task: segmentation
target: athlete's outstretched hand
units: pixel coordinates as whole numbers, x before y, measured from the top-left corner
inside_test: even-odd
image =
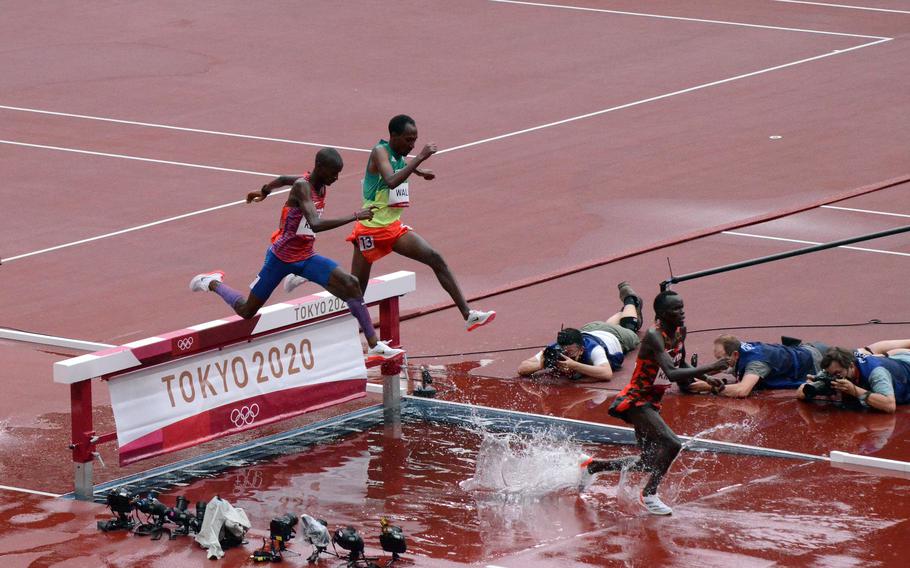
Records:
[[[418,159],[422,161],[427,159],[431,156],[437,152],[437,147],[435,143],[432,143],[425,145],[418,155]]]
[[[372,206],[367,209],[363,209],[355,214],[355,220],[369,220],[373,218],[374,212],[379,208],[376,206]]]
[[[246,198],[246,203],[259,202],[263,200],[267,197],[268,193],[267,193],[261,189],[258,191],[249,193]]]
[[[435,179],[435,173],[431,170],[416,169],[414,173],[428,181]]]
[[[710,365],[710,370],[706,372],[712,375],[726,370],[731,367],[730,357],[722,357]]]

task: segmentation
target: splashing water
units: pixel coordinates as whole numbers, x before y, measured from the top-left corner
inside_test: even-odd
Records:
[[[754,419],[746,419],[740,422],[728,422],[719,424],[701,431],[692,436],[691,439],[683,443],[682,450],[687,449],[697,442],[716,432],[721,431],[725,432],[726,441],[740,441],[744,435],[752,432],[757,428]]]
[[[537,431],[525,436],[510,433],[504,434],[494,434],[481,429],[478,433],[483,437],[477,456],[474,476],[459,483],[460,487],[465,491],[494,493],[503,496],[537,497],[580,487],[582,470],[579,465],[586,458],[579,444],[575,442],[563,431],[556,429]]]

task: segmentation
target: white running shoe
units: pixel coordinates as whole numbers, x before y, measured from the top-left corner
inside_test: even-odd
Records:
[[[288,293],[292,292],[295,288],[303,284],[308,281],[306,278],[293,274],[289,274],[284,280],[283,286],[284,290]]]
[[[672,509],[664,503],[661,500],[656,494],[647,496],[641,493],[640,500],[641,505],[652,515],[662,515],[664,516],[672,514]]]
[[[386,360],[391,359],[405,352],[403,350],[390,347],[388,344],[382,341],[377,341],[376,345],[367,351],[367,360],[370,361]]]
[[[475,329],[493,321],[496,315],[495,311],[484,312],[476,310],[470,310],[469,315],[466,321],[466,328],[469,332]]]
[[[200,291],[209,291],[209,286],[212,281],[223,282],[224,271],[214,271],[212,272],[199,274],[193,277],[189,285],[190,290],[195,292]]]

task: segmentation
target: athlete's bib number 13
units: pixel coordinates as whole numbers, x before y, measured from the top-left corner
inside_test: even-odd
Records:
[[[359,249],[362,251],[373,250],[374,246],[373,236],[358,236]]]

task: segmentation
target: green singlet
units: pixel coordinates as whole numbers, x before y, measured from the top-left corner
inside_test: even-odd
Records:
[[[375,228],[385,227],[400,219],[403,207],[389,207],[389,188],[383,179],[380,173],[369,173],[369,163],[362,182],[363,194],[363,208],[374,206],[379,207],[371,220],[360,220],[361,224],[366,227]],[[386,140],[380,140],[378,145],[383,146],[388,153],[392,169],[396,172],[406,167],[407,163],[403,157],[396,154]]]

